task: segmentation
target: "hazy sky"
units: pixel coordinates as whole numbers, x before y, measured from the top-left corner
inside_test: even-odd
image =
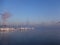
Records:
[[[29,19],[29,22],[33,22],[38,23],[42,22],[55,21],[60,21],[60,0],[0,0],[0,12],[3,12],[1,11],[6,10],[10,12],[12,16],[9,18],[9,22],[24,22],[24,23],[28,21]],[[0,16],[0,18],[1,18],[1,17]]]

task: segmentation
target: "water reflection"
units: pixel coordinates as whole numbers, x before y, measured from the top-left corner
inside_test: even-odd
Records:
[[[59,34],[60,31],[58,30],[42,30],[38,29],[40,30],[36,29],[38,30],[30,30],[22,32],[21,31],[7,32],[0,32],[0,45],[60,45],[60,32]]]

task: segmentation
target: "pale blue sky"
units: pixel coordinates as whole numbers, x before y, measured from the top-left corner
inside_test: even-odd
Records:
[[[33,22],[38,23],[42,22],[55,21],[60,21],[60,0],[0,0],[0,12],[3,12],[1,11],[6,10],[10,12],[12,16],[11,17],[10,19],[9,17],[9,22],[24,22],[24,23],[28,20],[30,20],[28,21],[32,23]]]

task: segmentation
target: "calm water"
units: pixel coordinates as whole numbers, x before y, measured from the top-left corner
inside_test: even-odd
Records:
[[[60,45],[60,30],[46,30],[42,29],[44,30],[40,29],[35,29],[37,30],[30,30],[22,32],[18,31],[6,33],[0,33],[0,45]]]

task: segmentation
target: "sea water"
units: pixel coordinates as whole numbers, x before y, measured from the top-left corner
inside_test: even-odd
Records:
[[[19,31],[10,32],[6,33],[8,32],[2,33],[4,32],[1,33],[0,31],[0,45],[60,45],[60,30],[58,29],[59,30],[54,30],[50,29],[52,30],[42,29],[36,29],[34,30],[29,30],[21,32],[18,30]]]

